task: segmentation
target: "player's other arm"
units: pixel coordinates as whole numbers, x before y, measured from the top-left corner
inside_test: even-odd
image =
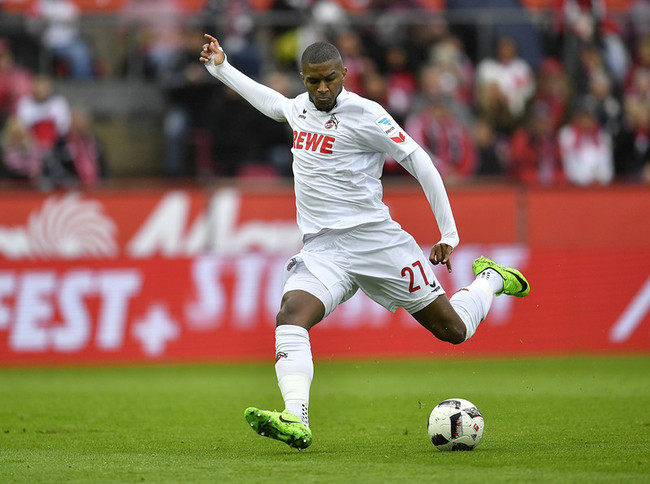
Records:
[[[418,180],[429,202],[441,233],[441,240],[432,248],[430,259],[433,264],[441,263],[446,265],[450,273],[452,269],[450,259],[450,255],[459,242],[459,237],[447,193],[440,175],[429,156],[423,148],[419,147],[399,163]]]
[[[276,91],[253,80],[229,64],[226,56],[217,39],[208,34],[204,35],[208,42],[204,44],[199,59],[205,66],[210,74],[238,93],[254,107],[267,116],[278,121],[286,121],[283,108],[287,100],[286,97]]]

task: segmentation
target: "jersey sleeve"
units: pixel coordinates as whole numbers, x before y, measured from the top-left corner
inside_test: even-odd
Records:
[[[265,115],[279,122],[288,120],[286,113],[289,108],[290,100],[278,92],[266,86],[255,81],[247,76],[230,64],[226,58],[222,64],[215,66],[212,60],[205,65],[209,73],[227,86],[235,91],[250,103],[254,107]]]
[[[417,149],[418,145],[379,104],[370,101],[364,108],[363,117],[363,121],[358,128],[359,141],[362,146],[369,151],[380,152],[386,153],[399,162],[403,160]]]
[[[459,241],[458,233],[448,196],[441,177],[430,158],[423,149],[418,147],[414,152],[399,163],[416,178],[420,184],[430,205],[438,225],[441,235],[440,243],[444,243],[454,248],[458,245]]]

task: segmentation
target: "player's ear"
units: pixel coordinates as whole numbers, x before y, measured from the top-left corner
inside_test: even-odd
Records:
[[[342,70],[342,79],[344,80],[347,74],[347,69],[345,66]]]

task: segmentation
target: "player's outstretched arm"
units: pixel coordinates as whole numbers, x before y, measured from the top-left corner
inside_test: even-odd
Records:
[[[452,269],[450,259],[452,251],[459,243],[458,233],[446,190],[441,177],[432,160],[422,148],[418,147],[413,153],[400,162],[418,181],[422,187],[436,219],[441,235],[441,239],[433,248],[430,255],[430,259],[433,264],[445,264],[449,273]]]
[[[227,57],[216,38],[208,34],[204,34],[207,41],[202,48],[199,59],[211,75],[239,94],[258,110],[267,116],[278,121],[285,121],[284,109],[288,102],[287,98],[278,92],[253,80],[229,64]]]

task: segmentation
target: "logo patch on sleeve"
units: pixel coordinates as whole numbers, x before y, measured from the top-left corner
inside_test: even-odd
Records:
[[[386,115],[381,115],[375,122],[384,132],[390,139],[396,143],[401,143],[405,141],[405,137],[404,133],[398,130],[395,123],[390,116]]]

